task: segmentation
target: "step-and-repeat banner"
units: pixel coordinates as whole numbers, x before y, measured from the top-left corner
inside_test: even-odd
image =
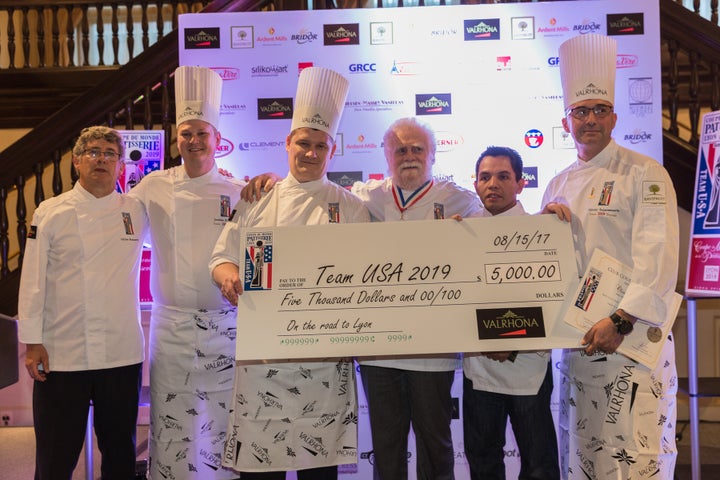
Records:
[[[587,1],[366,9],[205,14],[189,14],[180,16],[180,65],[204,65],[217,71],[224,80],[220,129],[223,137],[216,156],[219,165],[241,178],[272,170],[284,176],[287,171],[287,155],[283,146],[290,127],[298,73],[307,66],[330,67],[350,79],[350,88],[338,134],[336,155],[330,164],[328,177],[348,187],[353,181],[384,177],[388,172],[381,139],[387,127],[399,117],[416,116],[436,130],[437,152],[433,176],[471,188],[477,156],[490,144],[514,147],[523,156],[527,186],[520,197],[528,211],[537,211],[547,182],[558,172],[577,158],[572,139],[562,128],[563,105],[557,54],[559,44],[575,35],[594,33],[612,35],[618,42],[615,109],[619,118],[613,136],[620,144],[662,161],[661,98],[659,16],[658,0],[601,0]],[[366,405],[361,397],[359,462],[340,468],[344,479],[370,479],[373,459]],[[457,479],[470,478],[464,456],[460,407],[462,372],[457,372],[453,393],[458,409],[453,428]],[[519,453],[511,435],[505,448],[509,479],[518,477]],[[408,459],[412,479],[415,471],[415,450],[411,444]]]

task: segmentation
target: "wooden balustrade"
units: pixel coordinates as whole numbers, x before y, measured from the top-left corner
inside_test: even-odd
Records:
[[[67,0],[0,0],[0,31],[7,30],[7,43],[0,46],[0,68],[41,68],[116,65],[125,64],[136,56],[136,40],[142,47],[141,52],[176,27],[178,13],[200,11],[210,0],[160,0],[152,2],[145,0],[127,1]],[[106,53],[106,39],[110,40],[110,51]],[[127,38],[121,43],[121,34]],[[139,23],[139,31],[135,30]]]

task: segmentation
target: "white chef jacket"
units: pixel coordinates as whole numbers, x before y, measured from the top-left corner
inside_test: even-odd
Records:
[[[233,396],[234,402],[230,418],[223,464],[239,471],[288,471],[357,462],[357,403],[353,361],[334,359],[323,361],[299,360],[280,362],[242,362],[237,365]],[[337,220],[341,223],[368,222],[370,216],[361,201],[346,190],[323,178],[315,181],[299,183],[291,174],[257,203],[239,202],[233,219],[224,229],[218,241],[209,264],[210,272],[219,264],[229,262],[240,265],[241,229],[262,226],[319,225]],[[329,204],[337,204],[338,219],[330,219]]]
[[[138,294],[140,257],[147,221],[141,205],[135,200],[114,192],[102,198],[96,198],[77,182],[72,190],[42,202],[34,212],[26,246],[19,292],[19,340],[27,344],[42,344],[47,349],[52,371],[76,371],[112,368],[140,363],[144,358],[144,341],[140,321]]]
[[[207,173],[199,177],[190,178],[182,165],[166,170],[153,172],[143,178],[141,182],[129,192],[130,196],[137,198],[144,204],[151,224],[152,253],[151,290],[154,302],[164,305],[190,309],[221,309],[229,305],[207,276],[207,267],[212,249],[231,213],[230,207],[236,204],[240,197],[242,183],[219,174],[216,165]]]
[[[449,219],[453,215],[457,214],[463,217],[471,217],[476,215],[483,209],[476,194],[447,181],[435,181],[429,191],[414,204],[402,213],[394,201],[392,177],[381,180],[369,180],[363,183],[357,181],[352,188],[352,192],[362,199],[369,210],[373,221],[426,220],[436,219],[439,211],[441,218]],[[461,364],[459,356],[423,355],[400,357],[366,357],[360,360],[360,364],[417,371],[450,371],[459,368]],[[413,192],[404,192],[407,199]],[[439,325],[438,334],[442,333]]]
[[[633,267],[631,282],[618,308],[659,326],[665,321],[666,307],[663,298],[673,292],[677,281],[679,232],[676,194],[671,180],[666,170],[653,159],[622,147],[612,142],[591,161],[578,160],[551,180],[545,192],[542,204],[556,202],[568,205],[574,216],[572,227],[576,248],[580,254],[578,272],[583,273],[595,248],[600,248],[624,263]],[[655,186],[660,189],[653,192]]]
[[[151,173],[128,193],[142,202],[149,218],[152,243],[151,270],[151,288],[153,307],[150,331],[150,382],[151,390],[149,478],[174,478],[178,480],[222,480],[238,477],[234,473],[219,467],[231,399],[235,349],[235,310],[225,299],[207,276],[207,264],[218,236],[231,216],[231,207],[239,200],[241,187],[239,182],[219,174],[216,166],[202,176],[189,178],[183,165]]]
[[[465,376],[472,381],[473,389],[509,395],[534,395],[538,393],[547,372],[547,365],[550,358],[550,351],[546,350],[518,353],[514,362],[507,361],[501,362],[493,360],[485,356],[466,353],[463,358],[463,371]],[[512,208],[497,215],[504,216],[528,215],[519,201]],[[493,217],[489,211],[483,210],[479,217]]]
[[[560,365],[560,411],[558,424],[561,471],[565,478],[590,478],[620,480],[631,478],[672,478],[676,458],[675,431],[677,378],[673,340],[671,335],[663,348],[657,366],[652,370],[620,354],[587,356],[582,349],[564,350]],[[632,267],[632,280],[619,306],[630,314],[656,324],[662,324],[666,318],[666,307],[661,298],[673,293],[677,278],[678,246],[679,237],[676,196],[671,180],[665,169],[652,159],[619,146],[613,141],[601,152],[588,162],[578,160],[551,180],[542,203],[557,202],[567,204],[572,212],[576,251],[580,252],[579,271],[583,273],[594,249],[600,248]]]

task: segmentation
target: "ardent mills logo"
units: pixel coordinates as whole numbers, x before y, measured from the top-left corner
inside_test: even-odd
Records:
[[[291,98],[258,98],[258,120],[277,119],[288,119],[292,117],[293,111],[292,105],[293,99]]]
[[[323,25],[324,37],[324,45],[359,45],[359,24],[328,24]]]
[[[188,28],[184,29],[185,49],[216,49],[220,48],[220,31],[219,27],[215,27],[211,28]]]
[[[510,309],[476,309],[476,314],[478,334],[478,339],[525,338],[537,338],[546,337],[542,307],[518,307]]]

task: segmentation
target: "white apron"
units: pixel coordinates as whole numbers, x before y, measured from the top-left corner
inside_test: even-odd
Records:
[[[155,304],[153,308],[150,341],[151,404],[151,451],[156,453],[150,458],[149,477],[156,480],[180,479],[197,480],[238,478],[237,474],[221,468],[221,458],[227,424],[218,420],[227,418],[231,400],[234,372],[236,313],[234,308],[213,311],[173,309]]]
[[[668,480],[673,478],[677,450],[675,443],[677,377],[674,358],[674,342],[672,337],[666,342],[655,370],[651,370],[619,354],[586,356],[582,350],[564,350],[561,363],[559,429],[560,442],[561,472],[567,472],[568,479],[629,480],[651,479]],[[585,412],[586,416],[579,416],[578,411]],[[632,432],[632,436],[627,436],[624,432]]]
[[[357,446],[357,402],[354,363],[343,361],[306,362],[300,360],[292,362],[259,364],[238,364],[234,391],[235,409],[231,414],[230,427],[223,464],[239,471],[290,471],[356,462]]]

